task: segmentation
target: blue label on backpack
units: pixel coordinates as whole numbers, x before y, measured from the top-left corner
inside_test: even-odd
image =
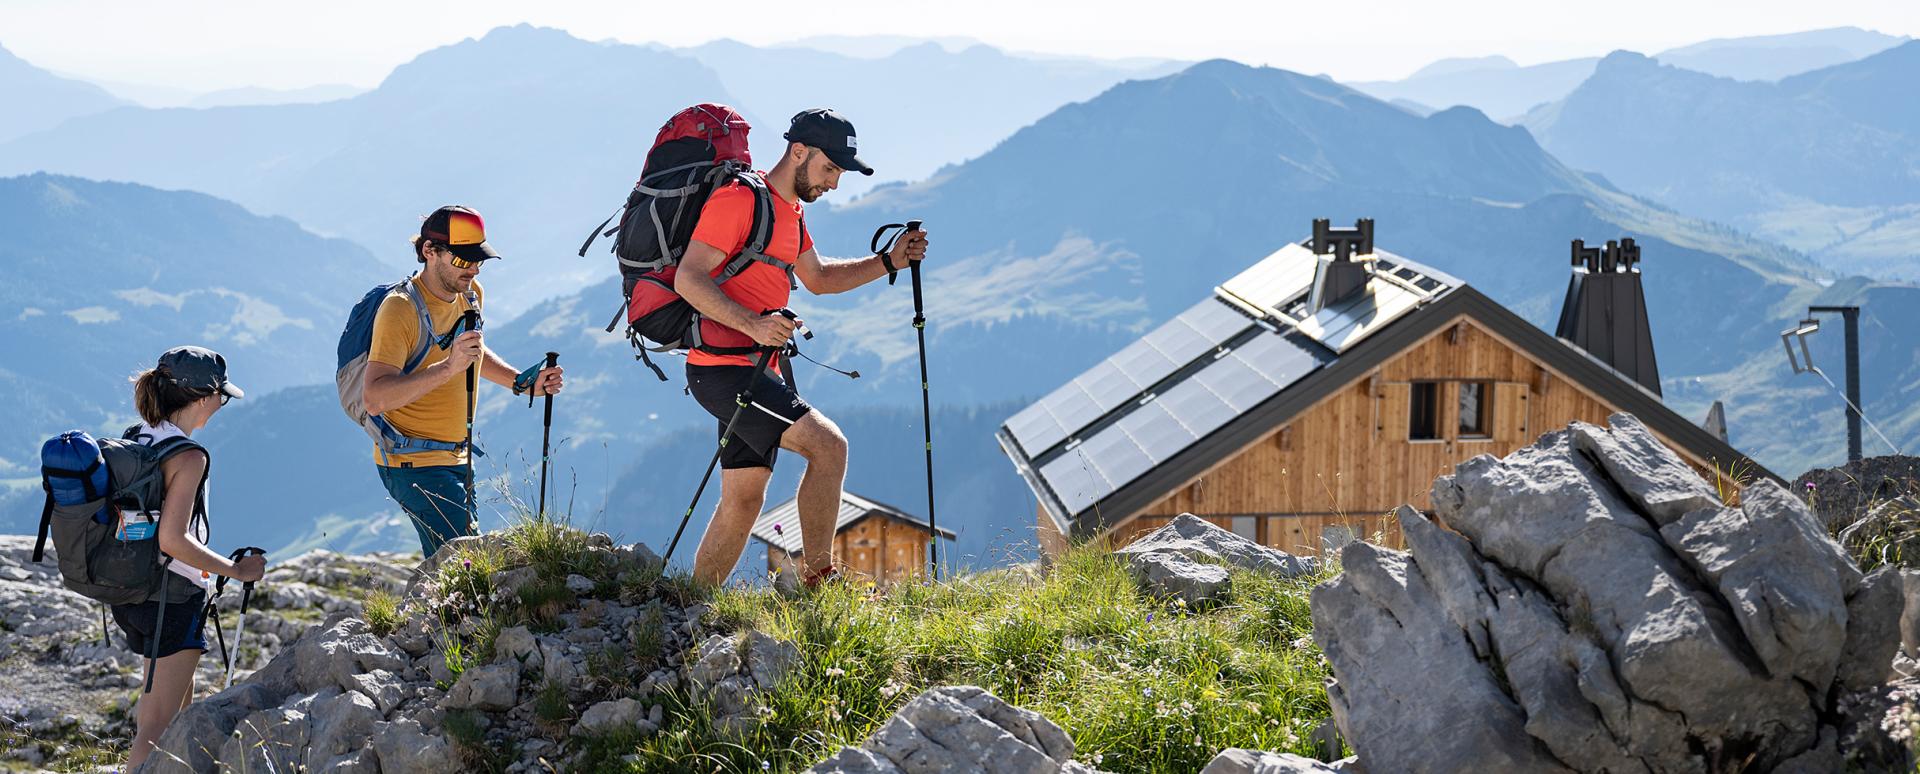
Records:
[[[128,541],[135,541],[149,539],[154,536],[156,525],[150,522],[139,522],[125,525],[118,538]]]

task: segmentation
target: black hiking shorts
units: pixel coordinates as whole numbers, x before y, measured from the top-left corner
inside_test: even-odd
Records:
[[[164,603],[158,599],[131,605],[117,605],[109,607],[113,617],[125,636],[129,649],[143,657],[148,655],[148,648],[154,635],[158,605],[166,604],[164,619],[160,623],[157,657],[164,658],[184,650],[207,650],[204,625],[206,591],[197,591],[183,602]]]
[[[748,405],[741,411],[731,439],[721,453],[720,464],[723,469],[756,468],[772,468],[778,454],[781,437],[790,426],[812,410],[787,381],[769,371],[755,379],[748,396]],[[755,370],[750,366],[705,366],[688,364],[686,371],[689,392],[717,421],[717,433],[723,433],[737,406],[736,399]]]

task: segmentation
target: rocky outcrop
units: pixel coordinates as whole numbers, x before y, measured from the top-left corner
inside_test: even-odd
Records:
[[[1134,541],[1115,552],[1125,558],[1136,580],[1151,594],[1181,600],[1193,606],[1223,600],[1230,590],[1229,566],[1286,577],[1294,577],[1318,571],[1317,559],[1296,556],[1260,544],[1190,514],[1182,514],[1166,525]]]
[[[1342,551],[1343,574],[1314,590],[1314,633],[1336,676],[1328,695],[1336,720],[1363,765],[1375,771],[1644,772],[1833,771],[1845,765],[1844,698],[1883,689],[1898,642],[1902,588],[1891,570],[1863,577],[1800,499],[1769,479],[1744,488],[1738,506],[1724,505],[1711,487],[1631,416],[1615,415],[1610,429],[1577,423],[1505,458],[1475,457],[1434,482],[1431,515],[1403,507],[1398,514],[1409,552],[1356,543]]]
[[[0,630],[7,633],[0,637],[0,728],[17,731],[32,742],[13,751],[16,760],[54,760],[64,740],[127,739],[133,730],[127,716],[131,697],[142,683],[143,658],[127,648],[121,630],[109,620],[103,629],[101,606],[61,586],[52,544],[43,562],[31,562],[33,536],[0,536]],[[358,614],[369,591],[397,592],[403,587],[411,563],[398,554],[343,555],[327,551],[313,551],[283,561],[275,558],[251,602],[243,645],[235,655],[237,680],[266,663],[329,612]],[[201,696],[210,695],[226,681],[219,646],[210,622],[206,634],[211,647],[200,662],[195,684]],[[231,583],[219,602],[226,637],[230,642],[241,597],[240,586]]]
[[[511,552],[509,540],[498,533],[455,541],[420,566],[390,631],[376,634],[365,620],[334,614],[235,687],[197,702],[178,716],[141,772],[290,771],[441,772],[498,766],[511,773],[580,769],[587,745],[602,737],[652,734],[665,724],[666,693],[714,713],[717,725],[744,731],[758,725],[766,711],[763,696],[800,661],[795,647],[756,631],[710,633],[700,626],[705,605],[683,606],[657,594],[658,560],[644,546],[618,547],[603,535],[572,534],[572,558],[499,567]]]
[[[1866,458],[1835,468],[1815,469],[1802,474],[1790,486],[1790,490],[1805,497],[1823,525],[1834,531],[1858,521],[1875,506],[1898,498],[1920,496],[1920,457],[1890,455]]]
[[[988,774],[1092,774],[1095,770],[1074,760],[1075,744],[1061,728],[1034,712],[1009,705],[985,690],[972,686],[947,686],[927,691],[912,699],[876,730],[862,747],[848,747],[807,770],[812,774],[929,774],[964,771]]]

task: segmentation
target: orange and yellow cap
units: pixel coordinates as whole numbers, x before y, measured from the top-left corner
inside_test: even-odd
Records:
[[[422,224],[419,237],[448,245],[450,250],[461,259],[474,262],[501,257],[486,241],[484,221],[478,212],[468,207],[459,205],[447,205],[436,210],[425,218]]]

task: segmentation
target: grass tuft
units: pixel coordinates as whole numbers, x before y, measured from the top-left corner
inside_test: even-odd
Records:
[[[363,603],[363,616],[375,636],[384,637],[391,633],[397,626],[400,620],[399,611],[399,600],[392,594],[383,590],[375,590],[368,594]]]

